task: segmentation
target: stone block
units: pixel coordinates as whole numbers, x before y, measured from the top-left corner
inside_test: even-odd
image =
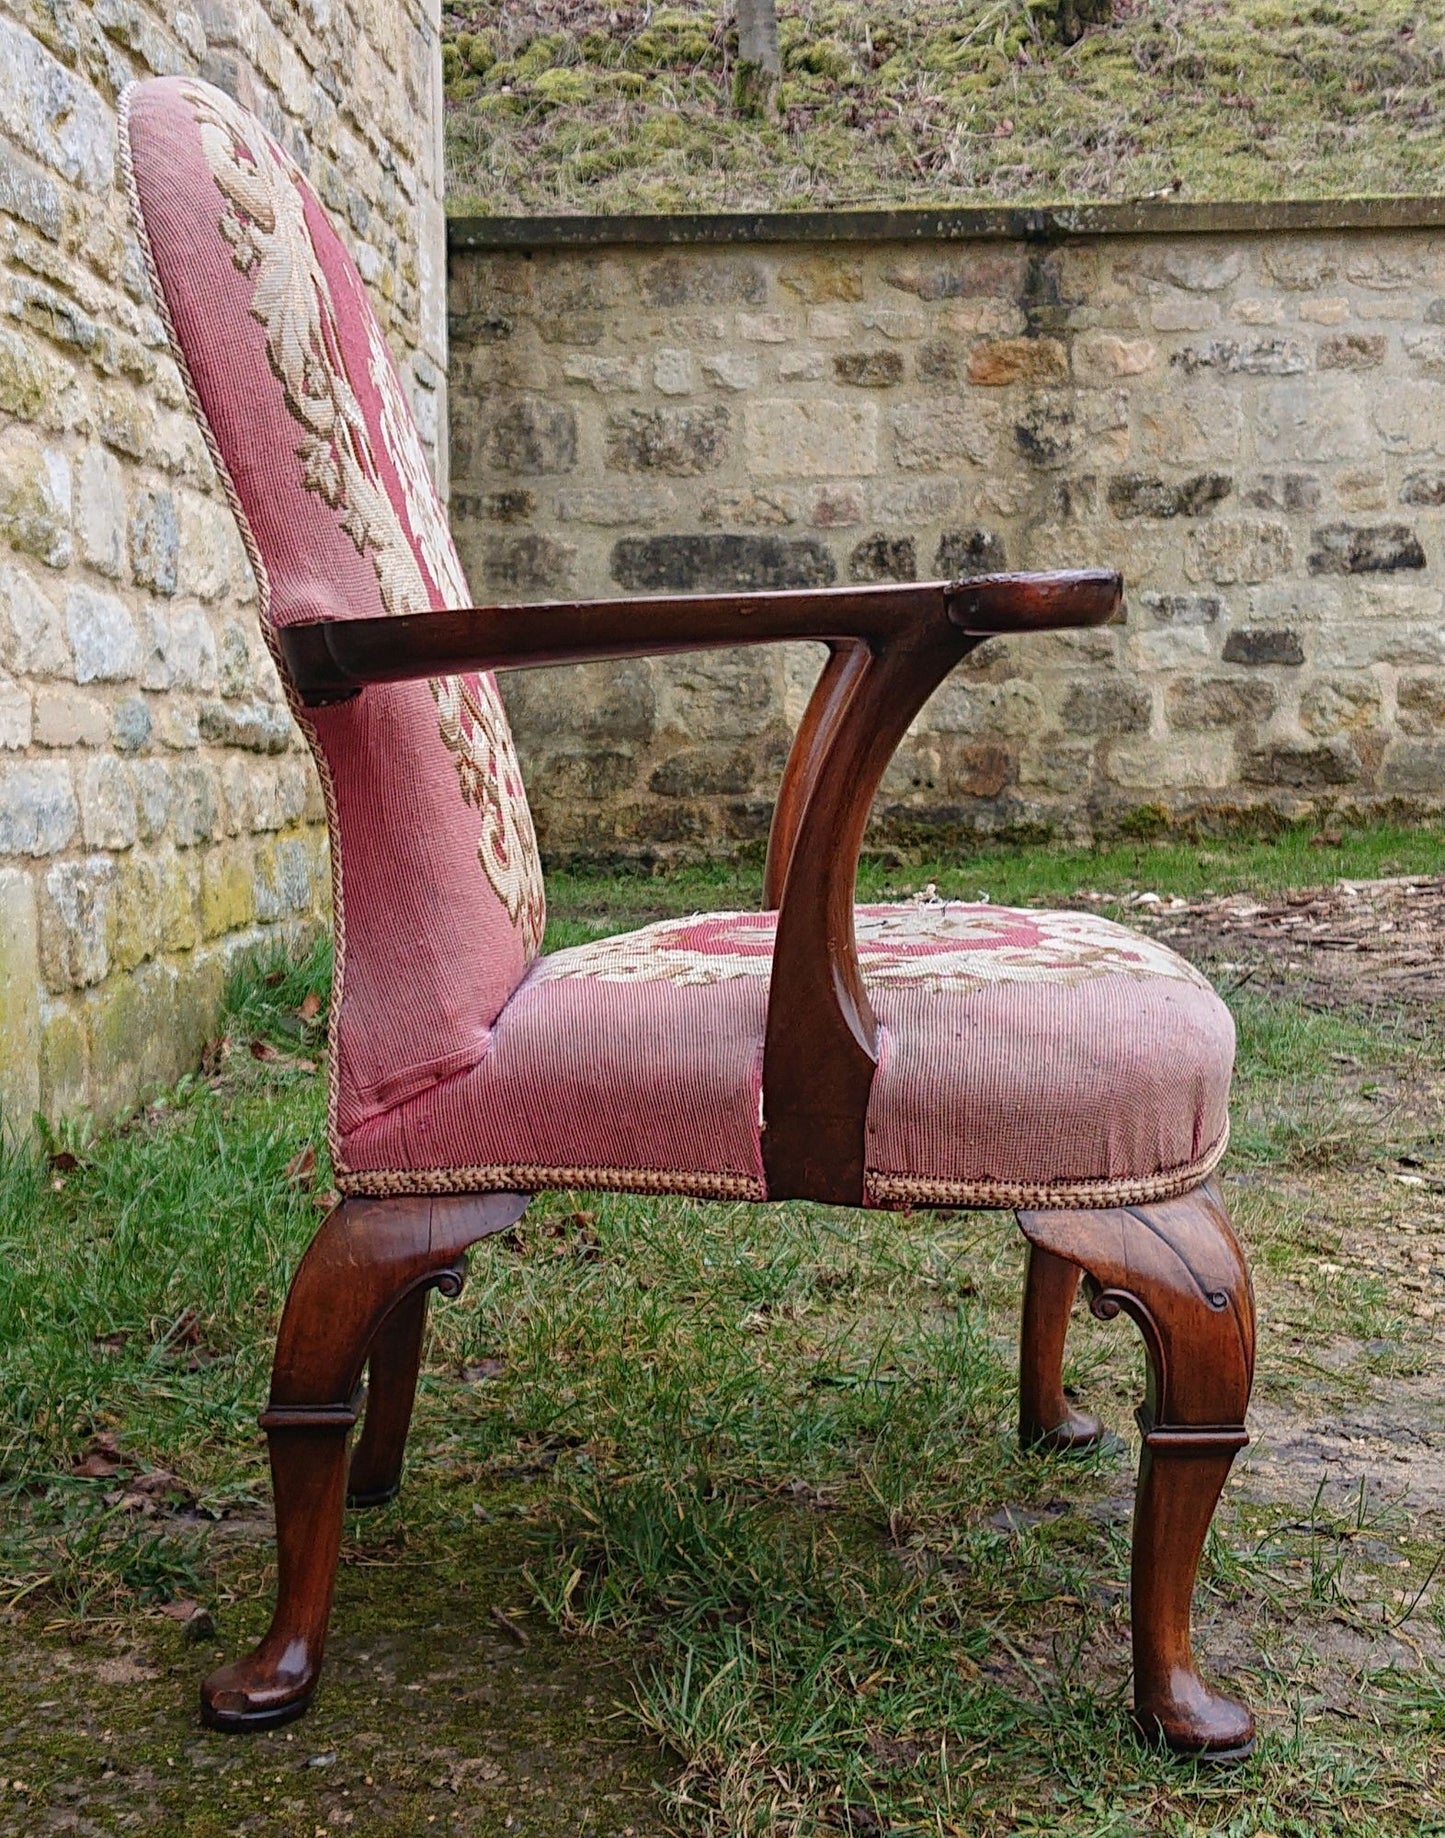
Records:
[[[963,298],[999,296],[1011,300],[1021,291],[1024,283],[1024,262],[1019,254],[984,252],[977,248],[937,257],[930,255],[903,258],[884,272],[886,284],[926,302],[944,302]]]
[[[1140,603],[1152,618],[1162,624],[1178,626],[1207,626],[1217,624],[1223,616],[1224,604],[1219,596],[1208,594],[1145,592],[1139,596]]]
[[[795,350],[780,355],[778,363],[778,377],[780,382],[821,381],[825,374],[825,358],[822,352],[811,350]]]
[[[131,847],[137,839],[138,823],[135,793],[126,764],[110,754],[86,759],[78,771],[82,832],[86,846],[95,849],[121,850]]]
[[[95,1110],[101,1121],[129,1109],[136,1100],[173,1081],[195,1059],[197,1043],[182,1041],[177,1026],[177,969],[169,964],[152,961],[90,993],[86,1001]]]
[[[1445,734],[1445,672],[1436,671],[1420,672],[1401,673],[1396,688],[1397,722],[1400,729],[1408,734],[1430,736]]]
[[[39,1076],[41,1109],[48,1118],[64,1117],[90,1105],[92,1094],[89,1075],[89,1043],[83,1005],[79,998],[42,996],[40,1000],[40,1043]]]
[[[135,678],[141,667],[141,649],[136,627],[126,606],[115,596],[75,583],[69,590],[65,605],[65,626],[74,663],[75,680],[81,684],[97,681],[122,681]]]
[[[1311,574],[1355,574],[1421,570],[1426,567],[1425,553],[1414,530],[1403,524],[1367,526],[1338,523],[1314,529],[1307,565]]]
[[[1167,464],[1220,466],[1235,461],[1241,452],[1244,424],[1244,404],[1237,390],[1202,384],[1194,388],[1184,388],[1142,401],[1138,414],[1141,449],[1150,458]]]
[[[538,532],[528,532],[514,535],[494,535],[486,538],[477,550],[480,578],[488,588],[504,593],[523,592],[534,594],[555,593],[570,584],[577,553],[576,546]]]
[[[179,548],[179,519],[174,496],[169,490],[150,490],[139,493],[132,508],[129,530],[129,544],[132,573],[137,583],[165,596],[173,595],[177,589]]]
[[[709,257],[691,252],[668,255],[645,265],[639,277],[639,288],[644,302],[653,308],[670,309],[686,306],[712,306],[738,304],[760,305],[767,297],[767,277],[759,263],[723,256]]]
[[[496,411],[485,434],[484,445],[487,465],[504,474],[523,476],[561,474],[573,471],[577,464],[577,426],[575,412],[566,404],[553,403],[539,397],[522,396]]]
[[[1317,365],[1322,370],[1340,369],[1353,370],[1367,370],[1377,368],[1385,359],[1388,349],[1388,338],[1382,334],[1350,332],[1334,335],[1320,340],[1317,350]]]
[[[744,408],[745,445],[750,469],[755,478],[816,479],[869,476],[877,470],[877,406],[870,401],[851,402],[776,398],[750,401]]]
[[[1348,676],[1322,677],[1308,684],[1300,696],[1300,725],[1311,734],[1322,739],[1344,733],[1355,733],[1378,726],[1383,716],[1383,696],[1375,676],[1360,673]]]
[[[628,358],[617,356],[582,355],[565,358],[563,365],[563,375],[567,381],[587,384],[600,394],[637,393],[644,387],[646,376],[641,356]]]
[[[1104,775],[1113,783],[1129,791],[1144,793],[1165,790],[1221,790],[1234,779],[1235,755],[1233,735],[1223,732],[1172,735],[1167,739],[1144,738],[1114,743],[1107,750]]]
[[[763,535],[701,534],[620,539],[612,548],[611,578],[624,589],[643,592],[735,591],[813,587],[833,584],[837,569],[829,549],[816,537],[785,538]]]
[[[135,695],[123,698],[115,704],[111,712],[111,739],[118,751],[128,753],[139,751],[146,745],[151,736],[152,722],[149,706],[144,697]]]
[[[1107,501],[1115,516],[1123,519],[1140,518],[1171,519],[1176,517],[1197,518],[1205,515],[1233,491],[1235,482],[1229,475],[1215,472],[1197,474],[1183,480],[1164,480],[1157,476],[1136,472],[1117,475],[1108,482]]]
[[[212,692],[218,687],[219,660],[215,636],[206,612],[201,607],[180,605],[173,608],[151,607],[145,621],[147,642],[143,647],[141,679],[144,688]]]
[[[1290,630],[1245,628],[1230,632],[1224,645],[1223,658],[1225,662],[1259,666],[1279,665],[1298,666],[1304,663],[1304,651],[1298,634]]]
[[[42,677],[63,674],[71,667],[60,611],[25,570],[17,566],[0,567],[0,608],[5,616],[0,622],[0,660],[18,673]]]
[[[692,359],[688,351],[664,347],[653,355],[652,366],[653,387],[661,394],[669,396],[687,395],[693,388]]]
[[[1125,338],[1108,332],[1090,332],[1076,339],[1072,349],[1073,374],[1083,383],[1111,383],[1120,379],[1145,375],[1156,368],[1158,360],[1157,346],[1147,338]]]
[[[113,180],[116,143],[115,120],[94,87],[49,54],[33,33],[11,20],[0,18],[0,125],[24,151],[80,189],[97,195],[109,190]]]
[[[804,512],[799,494],[777,487],[766,489],[723,487],[704,493],[699,510],[699,521],[703,526],[729,525],[747,528],[781,528],[797,523]]]
[[[734,392],[743,392],[756,387],[759,379],[759,367],[757,357],[731,352],[704,355],[700,360],[700,368],[705,377],[716,386]]]
[[[1248,339],[1212,339],[1196,345],[1185,346],[1171,354],[1170,365],[1189,374],[1204,370],[1236,374],[1279,376],[1299,374],[1309,370],[1309,352],[1300,342],[1279,336],[1262,336]]]
[[[1193,678],[1170,685],[1166,697],[1166,714],[1171,727],[1192,730],[1231,729],[1263,723],[1272,717],[1278,706],[1278,693],[1268,679],[1214,676]]]
[[[32,739],[32,705],[30,693],[20,685],[0,676],[0,750],[21,751],[29,747]]]
[[[0,1137],[14,1141],[29,1134],[33,1115],[41,1103],[39,1072],[41,1045],[39,945],[34,884],[23,868],[0,868]]]
[[[54,568],[66,568],[72,557],[72,488],[68,461],[61,450],[43,444],[28,427],[17,423],[0,431],[0,540]]]
[[[205,850],[201,858],[200,903],[200,925],[203,939],[214,939],[236,931],[249,924],[253,917],[253,867],[248,850],[234,843]]]
[[[816,528],[841,528],[853,526],[862,522],[865,514],[864,492],[861,486],[849,482],[832,485],[819,485],[811,494],[807,513],[809,522]]]
[[[113,896],[113,920],[111,938],[111,959],[114,970],[127,972],[157,953],[161,947],[163,924],[163,871],[160,863],[141,854],[132,854],[118,864]]]
[[[79,825],[79,813],[68,764],[64,761],[41,761],[24,758],[0,760],[0,855],[40,856],[58,853],[74,839]]]
[[[212,840],[218,832],[220,808],[213,771],[209,765],[197,760],[185,760],[173,769],[170,784],[171,824],[173,837],[178,846],[187,847]]]
[[[245,564],[234,520],[226,504],[217,498],[186,492],[179,499],[180,542],[177,570],[177,592],[210,604],[226,594]]]
[[[786,315],[779,313],[767,313],[755,314],[739,313],[736,321],[738,337],[747,342],[767,344],[786,344],[792,335],[790,324]]]
[[[933,523],[951,516],[957,509],[963,493],[959,481],[952,477],[912,480],[902,484],[880,484],[873,489],[872,500],[874,514],[884,521],[920,524]]]
[[[862,583],[905,582],[917,579],[916,543],[911,536],[894,536],[884,532],[876,532],[855,545],[848,556],[847,573],[850,580]]]
[[[677,500],[671,488],[624,487],[568,490],[559,492],[555,501],[557,521],[603,527],[630,527],[671,520],[677,514]]]
[[[1315,509],[1322,499],[1319,482],[1309,474],[1286,472],[1260,474],[1251,486],[1241,493],[1241,501],[1246,507],[1293,513]]]
[[[612,470],[625,473],[660,472],[678,477],[691,477],[718,470],[728,455],[731,420],[726,407],[696,407],[679,405],[647,410],[617,411],[610,415],[606,428],[607,466]]]
[[[310,846],[304,837],[291,836],[257,846],[254,891],[255,912],[258,919],[272,921],[309,914],[315,910],[318,898],[317,865]]]
[[[1408,357],[1421,373],[1438,381],[1445,378],[1445,332],[1413,330],[1404,333],[1402,341]]]
[[[1325,790],[1357,783],[1362,771],[1361,760],[1352,742],[1342,737],[1319,743],[1282,742],[1249,752],[1242,762],[1241,772],[1244,782],[1274,788],[1306,791]]]
[[[1100,678],[1075,682],[1066,694],[1060,715],[1061,727],[1070,734],[1104,736],[1146,730],[1151,722],[1152,698],[1146,686],[1123,679]]]
[[[951,580],[1005,571],[1008,567],[1006,546],[1003,536],[997,531],[981,527],[945,531],[940,537],[934,559],[934,567],[939,576]]]
[[[1445,783],[1445,739],[1397,739],[1387,750],[1381,772],[1381,789],[1389,793],[1419,796],[1428,800],[1433,807],[1438,807],[1441,788]]]
[[[93,985],[103,980],[109,972],[116,864],[107,856],[97,855],[82,860],[56,863],[46,872],[40,904],[40,940],[42,968],[51,990]]]
[[[969,354],[967,372],[968,382],[981,387],[1003,387],[1019,384],[1035,386],[1064,381],[1068,373],[1068,356],[1065,346],[1057,339],[1045,337],[991,340],[977,345]]]
[[[985,467],[997,456],[1002,421],[997,406],[960,397],[905,406],[894,411],[891,418],[893,458],[899,470],[906,472],[950,472],[961,462]]]
[[[650,792],[666,798],[707,797],[747,793],[754,788],[754,780],[765,764],[756,746],[739,747],[713,743],[685,748],[664,759],[651,773],[648,783]]]
[[[898,386],[904,379],[904,358],[898,351],[888,348],[838,353],[833,360],[834,377],[839,383],[862,388],[888,388]]]
[[[104,447],[92,444],[84,448],[77,463],[75,519],[82,560],[104,575],[118,580],[126,572],[128,512],[123,476],[118,461]]]
[[[293,744],[294,730],[288,710],[282,705],[254,702],[244,703],[207,700],[200,705],[198,712],[199,737],[213,744],[267,754],[283,754]]]
[[[785,263],[779,270],[778,279],[781,286],[805,303],[856,302],[864,298],[863,268],[859,263],[827,255],[806,258]]]
[[[1191,532],[1186,545],[1185,574],[1192,581],[1208,581],[1223,585],[1261,582],[1291,570],[1294,564],[1293,540],[1288,524],[1269,518],[1215,519],[1207,520]]]
[[[1400,492],[1400,503],[1413,507],[1438,508],[1445,506],[1445,471],[1413,471],[1403,480]]]

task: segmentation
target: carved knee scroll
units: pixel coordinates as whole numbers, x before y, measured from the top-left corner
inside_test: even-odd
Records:
[[[1189,1609],[1205,1536],[1232,1460],[1248,1440],[1244,1422],[1253,1376],[1256,1319],[1248,1274],[1217,1187],[1212,1182],[1178,1199],[1145,1206],[1085,1212],[1020,1212],[1020,1224],[1032,1246],[1077,1265],[1084,1273],[1094,1313],[1105,1321],[1125,1312],[1138,1326],[1145,1342],[1149,1382],[1138,1417],[1144,1441],[1136,1501],[1131,1593],[1137,1720],[1145,1731],[1184,1751],[1225,1757],[1247,1753],[1253,1742],[1253,1718],[1244,1706],[1205,1685],[1193,1663]]]

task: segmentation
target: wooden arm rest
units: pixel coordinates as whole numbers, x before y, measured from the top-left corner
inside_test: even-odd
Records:
[[[764,901],[779,908],[763,1063],[763,1151],[769,1194],[859,1204],[863,1196],[866,1110],[877,1059],[877,1031],[858,963],[853,925],[857,866],[869,811],[883,772],[911,722],[955,664],[989,636],[1101,625],[1117,614],[1123,583],[1109,570],[997,576],[958,581],[748,594],[666,596],[459,610],[291,625],[278,634],[287,669],[307,706],[347,701],[372,684],[490,669],[538,666],[796,640],[824,641],[831,649],[785,767],[769,844]]]
[[[303,702],[313,707],[348,699],[370,684],[490,669],[529,667],[795,640],[858,641],[883,648],[922,628],[948,627],[964,634],[983,635],[1100,624],[1111,618],[1118,604],[1119,578],[1102,570],[1067,574],[984,577],[957,583],[894,584],[746,594],[659,596],[586,602],[554,602],[295,624],[278,634],[285,662]]]

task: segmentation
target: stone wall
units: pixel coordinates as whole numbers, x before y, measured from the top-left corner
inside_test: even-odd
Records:
[[[12,1127],[86,1106],[106,1116],[196,1061],[234,953],[319,920],[327,904],[324,827],[315,780],[258,635],[254,582],[164,341],[129,225],[117,165],[117,95],[132,76],[198,71],[256,109],[309,172],[371,283],[433,446],[443,419],[444,322],[437,0],[197,0],[182,9],[118,0],[9,0],[0,18],[0,1105]]]
[[[1445,230],[1445,213],[1422,202],[1417,229],[1384,229],[1365,206],[1034,214],[1012,238],[1001,215],[938,214],[930,239],[807,220],[790,244],[788,219],[754,220],[729,247],[721,219],[671,226],[684,248],[608,244],[619,225],[454,223],[451,272],[454,519],[476,594],[496,598],[931,578],[990,569],[1112,564],[1127,578],[1127,619],[1107,630],[987,644],[933,699],[888,774],[878,809],[881,834],[936,842],[1028,824],[1071,836],[1102,832],[1140,813],[1445,805]],[[808,648],[521,674],[507,680],[545,849],[559,855],[706,852],[763,836],[777,772],[820,654]]]

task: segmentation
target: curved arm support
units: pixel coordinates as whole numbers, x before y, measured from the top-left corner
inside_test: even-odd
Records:
[[[769,837],[762,900],[763,911],[779,909],[804,811],[835,736],[838,720],[872,655],[865,644],[853,641],[834,641],[829,644],[829,656],[814,687],[788,756],[776,801]]]
[[[859,967],[854,932],[854,901],[858,860],[871,804],[882,775],[913,718],[952,667],[982,640],[942,621],[911,643],[867,653],[862,664],[839,668],[829,685],[804,767],[811,781],[788,855],[775,944],[763,1066],[763,1156],[770,1198],[803,1197],[851,1205],[863,1203],[866,1107],[877,1060],[876,1026]]]

